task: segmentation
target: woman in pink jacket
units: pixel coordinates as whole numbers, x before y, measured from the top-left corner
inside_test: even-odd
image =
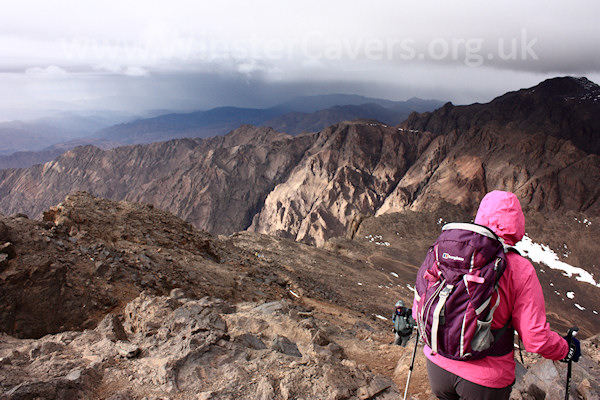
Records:
[[[569,361],[568,355],[576,362],[579,354],[579,344],[575,338],[570,350],[567,340],[551,330],[546,320],[545,305],[542,289],[532,264],[517,253],[507,252],[507,268],[500,279],[499,287],[500,303],[493,316],[492,329],[501,329],[512,317],[511,324],[518,333],[527,351],[537,353],[547,359]],[[459,361],[446,358],[438,354],[433,355],[429,347],[425,345],[424,352],[427,357],[427,369],[432,390],[439,399],[509,399],[512,386],[515,380],[515,361],[513,352],[500,356],[489,356],[473,361]],[[482,200],[474,222],[489,227],[508,245],[514,245],[523,237],[525,230],[525,220],[519,201],[512,192],[494,191],[487,194]],[[412,310],[417,310],[416,303]]]

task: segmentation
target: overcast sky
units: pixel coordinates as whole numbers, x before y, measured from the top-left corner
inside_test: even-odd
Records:
[[[596,0],[568,2],[562,1],[413,1],[253,0],[185,1],[125,0],[4,0],[0,17],[0,109],[5,113],[17,108],[64,107],[108,108],[135,111],[146,109],[203,109],[223,105],[267,107],[297,96],[330,93],[348,93],[399,100],[415,97],[448,100],[458,104],[486,102],[506,92],[532,86],[549,77],[569,75],[584,76],[600,84],[600,2]]]

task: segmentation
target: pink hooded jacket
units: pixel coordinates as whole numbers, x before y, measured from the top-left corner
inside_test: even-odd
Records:
[[[510,251],[507,255],[507,267],[500,280],[499,289],[501,302],[494,314],[492,329],[500,329],[512,315],[512,325],[521,337],[526,351],[537,353],[548,359],[559,360],[567,356],[568,344],[561,336],[551,330],[546,320],[545,304],[542,289],[533,266],[528,260]],[[425,346],[424,352],[428,359],[442,368],[467,380],[486,387],[501,388],[511,385],[515,379],[515,363],[513,351],[505,356],[495,357],[490,356],[474,361],[459,361],[448,359],[438,354],[432,356],[430,347]],[[524,236],[525,220],[519,201],[513,193],[500,191],[491,191],[482,200],[474,222],[489,227],[509,245],[514,245]],[[413,314],[417,308],[414,303]]]

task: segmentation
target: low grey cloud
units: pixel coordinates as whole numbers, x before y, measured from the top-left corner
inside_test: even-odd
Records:
[[[369,4],[353,0],[342,3],[331,1],[277,2],[272,0],[207,2],[169,1],[116,1],[33,0],[5,5],[0,16],[0,85],[20,93],[0,93],[0,108],[61,101],[76,104],[100,104],[108,97],[107,106],[118,104],[134,109],[146,108],[211,107],[227,104],[264,106],[299,95],[325,93],[334,91],[397,99],[413,97],[436,98],[461,103],[488,101],[506,91],[534,85],[541,80],[558,75],[585,75],[596,82],[600,81],[600,54],[597,43],[600,31],[596,18],[600,11],[600,2],[585,0],[570,6],[558,1],[504,2],[433,1],[416,3],[387,0]],[[115,103],[114,98],[131,99]]]

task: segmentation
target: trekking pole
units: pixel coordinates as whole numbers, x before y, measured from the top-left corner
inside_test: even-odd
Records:
[[[419,330],[417,329],[415,344],[415,345],[409,370],[409,372],[403,400],[406,400],[410,381],[413,368],[415,360],[418,344],[419,338]]]
[[[516,330],[515,332],[517,333],[517,337],[519,352],[521,363],[524,367],[524,364],[525,366],[522,352],[521,340],[520,336]]]
[[[570,382],[571,378],[572,366],[572,360],[568,360],[567,373],[567,378],[566,385],[565,400],[568,400],[569,398]],[[578,331],[578,327],[572,327],[568,332],[567,336],[567,340],[570,349],[570,347],[572,343],[572,338],[576,335]]]

